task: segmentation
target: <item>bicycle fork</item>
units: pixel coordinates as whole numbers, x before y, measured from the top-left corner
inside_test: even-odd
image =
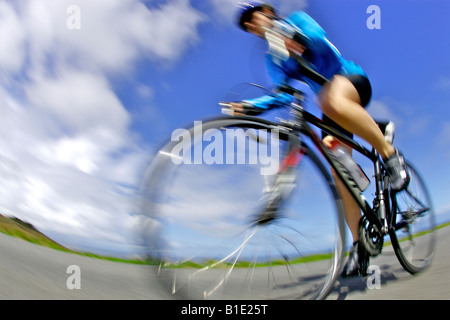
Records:
[[[283,205],[290,196],[296,186],[296,182],[298,171],[298,165],[304,154],[304,150],[301,148],[299,138],[293,138],[292,136],[288,143],[286,156],[280,165],[279,171],[274,178],[274,182],[268,182],[266,179],[266,188],[263,203],[264,207],[262,211],[257,217],[256,222],[258,225],[266,224],[276,219]]]

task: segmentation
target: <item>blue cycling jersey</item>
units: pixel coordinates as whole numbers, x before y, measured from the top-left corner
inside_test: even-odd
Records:
[[[299,36],[307,50],[303,55],[310,64],[311,68],[328,79],[330,79],[337,74],[348,75],[353,74],[366,75],[360,66],[351,61],[345,60],[333,44],[328,40],[325,32],[317,22],[304,12],[294,12],[290,17],[277,21],[276,25],[286,33],[290,34],[294,33]],[[298,64],[292,57],[284,61],[277,59],[268,53],[266,58],[266,62],[269,74],[276,86],[287,84],[293,79],[306,82],[316,94],[320,91],[321,86],[302,74],[302,71]],[[267,96],[245,101],[256,107],[266,109],[288,102],[285,94]]]

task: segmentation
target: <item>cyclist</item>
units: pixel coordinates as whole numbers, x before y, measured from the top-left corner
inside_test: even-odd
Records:
[[[275,55],[268,54],[266,60],[269,74],[276,86],[283,86],[295,80],[299,80],[308,84],[314,92],[319,97],[320,107],[324,114],[323,119],[348,136],[355,134],[367,141],[379,152],[390,175],[391,186],[396,190],[404,189],[410,181],[407,173],[404,158],[385,138],[378,126],[365,109],[371,98],[372,92],[370,81],[360,66],[343,58],[339,52],[327,38],[325,31],[321,28],[317,22],[304,12],[295,12],[287,18],[280,17],[273,6],[265,2],[253,1],[239,2],[238,24],[245,31],[266,40],[266,30],[275,30],[284,42],[289,54],[285,59],[281,59]],[[359,244],[358,228],[361,215],[359,207],[339,180],[335,179],[345,207],[346,215],[346,221],[353,236],[353,246],[343,273],[344,276],[367,275],[369,256]],[[252,109],[260,112],[277,106],[286,101],[286,95],[280,94],[272,95],[230,104],[236,112]],[[327,83],[319,84],[312,80],[302,73],[302,67],[291,57],[295,55],[300,55],[305,58],[314,70],[328,79]],[[326,146],[330,147],[336,139],[330,136],[324,136],[323,140]]]

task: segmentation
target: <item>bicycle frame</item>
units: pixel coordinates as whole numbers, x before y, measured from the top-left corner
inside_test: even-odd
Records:
[[[384,234],[388,233],[390,223],[387,222],[387,201],[384,200],[389,194],[389,182],[384,171],[379,155],[374,148],[371,152],[353,140],[342,134],[319,119],[306,111],[299,105],[293,102],[291,105],[295,114],[295,121],[290,129],[307,136],[312,140],[314,144],[323,155],[342,181],[361,209],[368,220]],[[309,123],[335,137],[372,161],[374,165],[376,188],[376,199],[379,203],[373,207],[378,207],[378,212],[374,212],[347,172],[341,170],[339,164],[308,124]],[[272,29],[266,29],[266,38],[269,44],[269,50],[274,56],[285,60],[290,56],[298,63],[301,68],[303,74],[322,86],[330,81],[327,78],[313,70],[302,55],[289,53],[282,35]],[[278,89],[291,95],[301,101],[303,97],[303,92],[291,87],[287,86]]]
[[[299,135],[303,135],[309,138],[334,170],[363,212],[364,216],[385,236],[388,232],[391,224],[386,213],[390,212],[388,199],[389,195],[389,182],[379,155],[375,149],[369,150],[357,142],[343,134],[310,113],[297,103],[293,102],[290,106],[294,113],[294,121],[282,121],[282,125],[288,127],[291,131],[289,140],[295,139],[298,141]],[[311,127],[311,125],[335,137],[370,160],[374,166],[374,175],[376,192],[373,209],[348,173],[342,167],[322,141]],[[295,98],[300,101],[302,100],[303,92],[293,89]],[[297,144],[293,143],[287,144],[292,148]],[[286,154],[290,153],[292,149],[290,149]]]

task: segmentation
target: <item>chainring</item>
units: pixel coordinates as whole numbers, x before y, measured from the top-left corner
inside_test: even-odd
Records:
[[[362,243],[365,249],[370,256],[374,257],[378,255],[382,252],[384,241],[384,237],[380,231],[377,226],[370,222],[366,217],[362,217],[359,224],[359,237],[360,243]]]

